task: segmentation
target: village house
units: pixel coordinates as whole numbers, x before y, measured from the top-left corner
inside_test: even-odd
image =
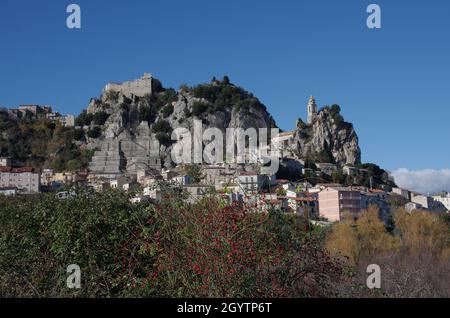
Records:
[[[330,176],[334,173],[333,172],[337,171],[337,165],[332,163],[316,163],[316,167],[323,173]]]
[[[243,202],[244,200],[244,195],[238,191],[227,191],[229,192],[225,192],[219,193],[219,195],[222,199],[226,200],[228,204],[232,204],[236,202]]]
[[[411,195],[409,190],[395,187],[396,188],[392,188],[392,193],[399,195],[403,197],[408,200],[412,199],[411,198]]]
[[[121,176],[117,178],[110,181],[110,187],[113,189],[117,189],[125,191],[129,191],[131,187],[134,183],[132,179],[128,177],[124,176]]]
[[[230,189],[230,187],[238,185],[238,178],[236,177],[236,173],[230,172],[221,172],[219,175],[218,179],[216,180],[214,185],[216,189],[218,191],[226,189]]]
[[[263,211],[268,211],[272,208],[287,212],[292,212],[289,210],[289,206],[288,201],[285,197],[274,194],[268,193],[270,194],[265,194],[259,202],[258,207],[262,208]]]
[[[345,216],[345,212],[350,213],[353,217],[357,217],[357,216],[361,210],[361,196],[360,191],[351,188],[341,187],[332,188],[334,187],[328,187],[320,192],[319,192],[318,196],[319,206],[319,210],[320,216],[325,218],[332,222],[337,221],[342,221]]]
[[[344,165],[343,168],[343,173],[346,175],[350,176],[354,176],[358,175],[359,171],[359,169],[353,166],[349,165]]]
[[[416,210],[421,210],[423,209],[422,205],[413,202],[409,202],[405,204],[405,208],[406,212],[411,213]]]
[[[181,175],[177,175],[171,178],[171,181],[176,183],[181,186],[189,185],[193,183],[192,177],[188,175],[184,174],[179,174]]]
[[[154,186],[146,186],[143,190],[143,194],[144,196],[149,198],[158,202],[160,202],[162,198],[160,189]]]
[[[289,180],[283,179],[277,179],[276,182],[284,191],[289,192],[294,192],[295,194],[296,188]]]
[[[17,192],[18,189],[15,187],[0,187],[0,197],[1,195],[8,196],[16,196]]]
[[[309,219],[313,218],[317,218],[319,216],[318,201],[317,197],[305,194],[301,194],[295,197],[287,197],[288,204],[291,211],[296,214],[301,215]]]
[[[366,210],[371,206],[376,206],[380,211],[380,215],[384,218],[388,216],[390,212],[390,206],[387,202],[386,200],[388,195],[385,191],[377,189],[371,189],[373,190],[363,191],[361,193],[361,209],[365,209]]]
[[[105,190],[110,188],[110,182],[102,180],[98,179],[100,180],[93,181],[90,183],[95,192],[101,192],[105,191]]]
[[[168,169],[163,169],[161,172],[161,176],[162,176],[164,180],[168,181],[180,174],[180,171]]]
[[[256,172],[243,171],[239,173],[238,182],[241,188],[244,193],[257,193],[261,191],[263,187],[268,187],[276,185],[276,175],[269,176],[260,174]]]
[[[0,157],[0,167],[7,167],[11,166],[11,158],[9,157]]]
[[[211,186],[207,185],[195,184],[188,184],[183,186],[183,188],[189,195],[188,201],[192,203],[193,203],[201,199],[208,194],[213,193],[215,189]]]
[[[317,184],[309,189],[308,192],[313,193],[318,193],[330,187],[333,188],[337,188],[344,187],[340,184],[336,183],[317,183]]]
[[[236,168],[227,167],[223,165],[206,165],[202,167],[202,174],[204,177],[202,183],[214,186],[218,190],[225,188],[227,184],[234,183],[236,182]]]
[[[30,119],[34,120],[38,119],[45,118],[47,114],[52,112],[52,110],[50,106],[34,105],[19,105],[18,110],[21,114],[21,118],[23,118],[27,117]]]
[[[15,168],[9,167],[0,167],[0,187],[16,187],[19,193],[23,193],[27,194],[34,193],[39,193],[41,185],[40,178],[40,173],[36,172],[34,168],[30,167]]]
[[[157,170],[153,169],[139,169],[137,172],[137,183],[145,187],[150,186],[154,184],[158,181],[163,180],[163,178],[161,175]]]
[[[55,173],[53,169],[43,169],[41,173],[41,184],[44,186],[50,186],[51,184],[54,180],[53,178]]]
[[[446,192],[444,192],[438,195],[433,196],[433,200],[440,203],[445,207],[447,211],[450,211],[450,193]]]
[[[427,195],[417,194],[413,192],[412,194],[411,192],[411,200],[409,200],[413,203],[419,204],[420,205],[422,209],[433,211],[443,211],[445,208],[442,203],[439,202],[434,200],[433,197]]]
[[[293,143],[295,133],[294,131],[290,131],[288,132],[282,132],[278,134],[278,136],[273,137],[272,140],[272,144],[279,152],[281,156],[281,157],[285,157],[291,154],[291,150],[290,148]]]
[[[61,172],[59,173],[55,173],[53,177],[53,182],[59,182],[63,184],[69,184],[73,183],[76,179],[76,174],[71,172]]]

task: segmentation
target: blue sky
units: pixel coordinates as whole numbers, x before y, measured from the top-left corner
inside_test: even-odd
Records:
[[[96,97],[107,82],[129,80],[150,72],[167,86],[178,88],[183,82],[190,85],[208,81],[214,76],[229,75],[233,82],[253,92],[268,108],[280,127],[286,130],[293,128],[297,117],[305,118],[308,95],[314,94],[320,106],[335,103],[340,104],[346,120],[353,122],[358,133],[364,162],[374,162],[392,171],[401,168],[413,170],[450,168],[450,2],[446,0],[419,1],[415,0],[373,1],[353,0],[339,1],[329,0],[299,1],[229,0],[225,1],[205,0],[124,1],[112,0],[56,0],[1,0],[0,5],[0,105],[8,107],[29,103],[49,104],[62,113],[78,113],[86,107],[91,97]],[[66,6],[71,3],[80,4],[82,12],[82,30],[69,30],[66,26]],[[382,30],[369,30],[366,25],[366,8],[371,3],[380,4],[382,11]]]

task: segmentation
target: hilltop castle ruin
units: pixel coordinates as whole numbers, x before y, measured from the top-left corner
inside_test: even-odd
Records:
[[[106,93],[110,91],[118,92],[130,99],[133,95],[135,96],[142,97],[146,95],[152,95],[152,87],[153,79],[152,75],[148,73],[144,73],[142,77],[138,79],[121,83],[108,83],[102,92]]]

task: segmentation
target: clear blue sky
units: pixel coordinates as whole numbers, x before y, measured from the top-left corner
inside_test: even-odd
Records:
[[[359,136],[364,162],[375,162],[392,171],[402,167],[415,170],[428,168],[441,169],[450,167],[450,0],[419,1],[415,0],[364,1],[360,0],[269,1],[253,0],[166,0],[162,1],[74,0],[70,1],[2,0],[0,4],[0,105],[8,107],[29,103],[49,104],[62,113],[78,113],[86,107],[91,97],[97,97],[106,82],[129,80],[151,71],[165,86],[178,88],[180,84],[194,84],[208,81],[214,76],[229,75],[233,82],[253,92],[268,108],[281,128],[292,129],[298,116],[305,118],[307,97],[314,93],[320,106],[335,103],[340,104],[345,118],[354,124]],[[382,7],[382,30],[369,30],[366,26],[366,6],[375,2]],[[82,30],[66,29],[66,6],[71,3],[80,4],[82,11]]]

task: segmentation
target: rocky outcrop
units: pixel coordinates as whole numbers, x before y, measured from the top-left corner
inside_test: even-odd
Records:
[[[203,129],[212,128],[219,128],[225,134],[227,128],[270,128],[275,127],[275,122],[262,104],[249,93],[228,82],[215,81],[210,84],[202,85],[201,89],[191,88],[184,88],[177,92],[171,89],[166,90],[162,88],[144,96],[136,96],[128,90],[126,96],[119,90],[114,90],[114,86],[109,85],[104,91],[100,99],[92,99],[87,110],[88,114],[106,113],[108,117],[105,123],[101,125],[102,133],[100,138],[89,140],[88,147],[97,150],[90,166],[91,170],[98,173],[112,174],[118,171],[127,172],[131,174],[135,173],[136,167],[143,167],[150,166],[155,169],[162,164],[168,167],[172,165],[170,155],[172,147],[170,140],[171,131],[179,127],[184,127],[193,132],[194,120],[202,120]],[[208,91],[215,92],[209,96]]]
[[[326,107],[319,111],[311,124],[305,124],[302,120],[298,120],[296,129],[294,134],[293,147],[295,153],[299,158],[312,160],[314,162],[321,162],[336,163],[341,165],[348,164],[361,164],[361,152],[358,143],[358,138],[352,124],[344,121],[341,115],[339,106],[334,105],[331,107]]]
[[[201,120],[204,130],[208,128],[218,128],[225,134],[227,128],[275,128],[276,124],[262,103],[250,93],[230,83],[228,77],[221,81],[214,80],[210,83],[189,88],[183,86],[178,92],[172,89],[164,89],[159,81],[148,75],[140,80],[107,86],[99,99],[92,99],[86,112],[96,118],[108,118],[100,126],[102,132],[100,138],[88,139],[88,147],[97,150],[90,167],[94,172],[115,173],[124,172],[135,173],[137,169],[146,167],[157,168],[163,165],[168,167],[172,165],[170,154],[172,147],[171,134],[176,128],[183,127],[193,132],[195,120]],[[357,136],[352,124],[345,122],[340,114],[340,106],[334,105],[317,112],[317,108],[311,109],[314,113],[309,124],[299,120],[292,139],[290,149],[294,158],[316,162],[330,162],[340,164],[359,164],[361,159]]]

